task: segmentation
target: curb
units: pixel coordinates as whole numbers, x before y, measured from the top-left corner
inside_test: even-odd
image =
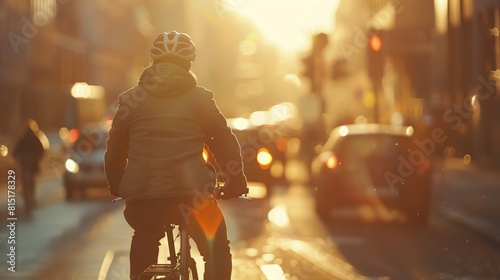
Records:
[[[486,237],[495,243],[500,244],[500,227],[495,227],[495,225],[477,217],[466,213],[457,209],[441,206],[439,209],[442,214],[447,218],[461,225],[465,226]]]
[[[442,195],[451,190],[449,186],[456,186],[453,184],[459,184],[465,187],[460,199],[468,199],[467,195],[480,193],[487,196],[486,204],[479,206],[486,211],[481,211],[482,215],[475,214],[472,210],[463,205],[441,205],[438,209],[443,216],[460,225],[465,226],[496,243],[500,245],[500,220],[494,216],[497,214],[486,209],[498,209],[491,206],[496,204],[500,196],[500,173],[493,169],[487,168],[483,168],[476,164],[465,165],[460,158],[448,158],[443,161],[441,175],[444,175],[440,191]],[[442,197],[446,200],[453,201],[453,195]]]

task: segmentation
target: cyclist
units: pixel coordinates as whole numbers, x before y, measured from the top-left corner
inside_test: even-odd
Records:
[[[32,211],[36,204],[35,194],[36,186],[36,177],[40,170],[40,165],[41,161],[48,151],[50,145],[46,136],[39,127],[36,121],[32,119],[28,119],[26,124],[23,128],[22,134],[18,140],[14,149],[13,155],[17,162],[18,167],[21,169],[21,176],[23,187],[23,195],[25,206],[26,215],[31,217]]]
[[[160,34],[153,43],[150,50],[152,64],[144,70],[136,86],[121,94],[107,141],[107,149],[105,155],[105,170],[111,195],[122,197],[126,203],[124,218],[134,230],[130,251],[130,278],[134,279],[150,265],[157,262],[160,240],[165,234],[163,225],[185,223],[188,234],[192,237],[205,261],[204,279],[230,279],[232,262],[224,217],[212,195],[214,184],[214,173],[202,157],[204,145],[208,146],[225,175],[226,184],[222,198],[227,199],[248,193],[246,178],[244,174],[240,146],[217,106],[212,92],[198,85],[190,70],[196,56],[195,45],[187,34],[172,31]]]

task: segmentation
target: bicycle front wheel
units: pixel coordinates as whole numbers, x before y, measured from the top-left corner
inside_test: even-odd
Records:
[[[180,280],[199,280],[198,276],[196,266],[195,260],[190,256],[190,252],[189,239],[186,232],[182,230],[181,234],[180,255],[180,263],[179,268]]]
[[[195,262],[193,261],[195,260],[191,259],[192,262],[189,262],[189,264],[187,270],[182,273],[180,267],[179,265],[179,278],[177,279],[184,280],[199,280]]]

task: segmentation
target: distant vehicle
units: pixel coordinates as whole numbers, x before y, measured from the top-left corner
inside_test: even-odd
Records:
[[[13,159],[11,154],[12,150],[9,150],[9,146],[7,142],[4,138],[0,136],[0,170],[3,174],[7,174],[7,170],[14,167],[15,165],[14,159]],[[1,182],[3,183],[3,181],[0,181]]]
[[[67,201],[71,201],[75,199],[77,192],[84,198],[86,197],[87,189],[91,187],[99,187],[103,188],[107,187],[107,180],[104,171],[104,156],[109,126],[111,121],[106,121],[86,125],[78,129],[73,129],[68,132],[69,149],[67,158],[65,164],[65,169],[63,175],[63,183],[65,190],[65,196]]]
[[[68,132],[68,157],[65,163],[63,178],[67,201],[74,200],[78,192],[82,197],[86,197],[86,192],[89,187],[107,187],[107,182],[104,170],[104,156],[110,121],[106,121],[83,126],[79,129],[73,129]],[[267,188],[284,180],[284,168],[286,141],[273,127],[263,126],[251,126],[246,119],[228,119],[228,124],[240,142],[245,172],[248,181],[264,183]],[[208,162],[214,163],[213,155],[206,148],[203,155]]]
[[[285,174],[284,169],[286,162],[285,156],[287,143],[287,139],[283,137],[276,127],[264,125],[260,126],[252,125],[247,118],[228,118],[228,125],[237,138],[241,147],[241,151],[245,174],[249,182],[263,183],[267,189],[271,188],[274,184],[284,183],[285,179]],[[213,164],[212,154],[205,151],[205,159]]]
[[[319,216],[327,218],[333,209],[362,204],[374,205],[382,203],[390,207],[396,207],[406,214],[407,222],[419,224],[425,224],[427,220],[429,211],[431,194],[431,175],[430,162],[423,151],[419,150],[412,136],[413,132],[412,127],[371,124],[357,124],[341,126],[333,130],[319,155],[313,161],[311,167],[312,182],[316,188],[316,209]]]

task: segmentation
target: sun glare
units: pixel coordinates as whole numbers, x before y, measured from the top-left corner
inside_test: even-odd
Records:
[[[334,15],[338,5],[339,0],[308,0],[310,1],[296,0],[226,0],[227,4],[232,6],[232,8],[235,12],[252,20],[268,41],[276,45],[285,51],[300,51],[308,48],[311,42],[311,38],[315,33],[324,32],[329,32],[333,29]]]

